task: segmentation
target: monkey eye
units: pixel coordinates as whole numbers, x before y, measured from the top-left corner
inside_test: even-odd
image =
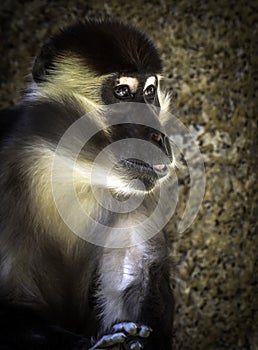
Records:
[[[150,85],[144,90],[144,94],[147,99],[154,99],[156,94],[156,89],[154,85]]]
[[[130,89],[128,85],[118,85],[120,86],[116,86],[114,90],[114,93],[116,97],[121,99],[126,98],[133,97],[133,95],[131,93]]]

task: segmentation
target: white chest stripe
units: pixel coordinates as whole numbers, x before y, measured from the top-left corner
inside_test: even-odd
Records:
[[[132,283],[139,283],[139,288],[140,286],[143,294],[148,284],[148,261],[142,257],[147,256],[148,247],[146,243],[124,249],[113,249],[104,253],[103,259],[100,270],[101,274],[100,279],[100,287],[97,295],[102,312],[103,328],[105,329],[109,327],[114,323],[118,321],[124,321],[128,319],[128,316],[124,308],[123,293]],[[137,305],[135,305],[135,310],[137,310]],[[142,264],[144,260],[146,263]]]
[[[133,259],[127,253],[124,258],[122,278],[120,283],[119,288],[121,291],[125,290],[134,280],[137,276],[137,268],[138,270],[142,269],[142,265],[141,267],[140,264],[137,266],[135,266],[135,262],[131,261]]]

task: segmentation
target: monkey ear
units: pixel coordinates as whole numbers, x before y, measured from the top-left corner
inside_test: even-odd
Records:
[[[32,70],[32,75],[35,82],[38,83],[46,81],[48,76],[51,74],[51,69],[53,72],[54,66],[53,62],[54,56],[54,48],[50,45],[52,44],[47,44],[42,47],[42,48],[38,56],[36,56]]]

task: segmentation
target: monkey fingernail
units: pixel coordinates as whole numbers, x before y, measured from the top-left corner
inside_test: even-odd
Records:
[[[130,350],[139,350],[143,348],[143,346],[140,342],[136,341],[138,342],[134,342],[130,344]]]
[[[152,329],[150,327],[143,325],[142,325],[139,332],[139,336],[145,338],[149,337],[151,332],[152,332]]]
[[[122,333],[116,333],[110,336],[111,338],[112,344],[121,343],[123,343],[125,341],[126,337],[126,335],[125,334],[121,332]]]

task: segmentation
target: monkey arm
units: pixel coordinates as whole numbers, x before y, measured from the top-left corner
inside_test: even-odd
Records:
[[[15,305],[2,304],[0,307],[0,339],[1,349],[10,350],[55,350],[59,349],[66,350],[85,350],[110,349],[123,343],[123,349],[128,350],[139,350],[143,347],[139,339],[149,337],[151,330],[149,327],[144,325],[137,325],[132,322],[125,322],[114,325],[111,330],[110,334],[102,336],[93,346],[93,341],[68,331],[58,326],[52,325],[28,307]]]

